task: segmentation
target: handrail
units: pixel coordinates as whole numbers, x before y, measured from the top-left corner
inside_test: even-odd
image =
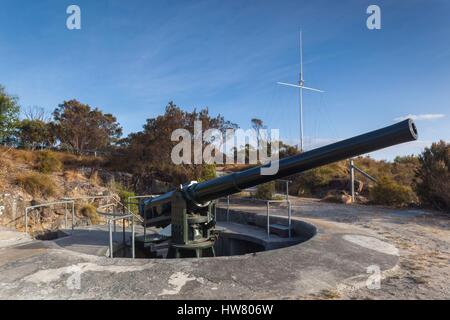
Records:
[[[160,195],[158,194],[153,194],[151,195],[145,195],[133,196],[129,196],[127,199],[127,206],[129,211],[131,211],[130,203],[131,204],[140,204],[140,201],[136,202],[131,202],[132,199],[146,199],[154,197]]]
[[[119,200],[121,199],[115,199],[116,203],[123,207],[123,210],[125,210],[129,213],[127,214],[133,214],[142,224],[144,221],[142,217],[141,217],[137,214],[131,211],[130,206],[129,208],[129,204],[127,201],[127,206],[124,206],[126,205]]]
[[[154,194],[150,195],[145,195],[133,196],[129,196],[127,199],[127,203],[128,211],[132,213],[130,204],[140,204],[140,200],[138,203],[131,202],[132,199],[145,199],[152,198],[158,195],[159,194]],[[143,223],[144,233],[144,243],[146,240],[147,228],[146,215],[144,211],[144,216],[143,218],[139,215],[136,216],[140,219],[138,220]]]
[[[72,200],[66,200],[64,201],[58,201],[41,204],[26,207],[25,210],[25,233],[28,233],[28,214],[30,210],[43,207],[49,207],[55,205],[62,204],[66,204],[65,209],[65,226],[67,229],[67,204],[71,204],[72,206],[72,233],[74,229],[75,219],[75,214],[74,201]]]
[[[288,224],[289,240],[291,237],[291,218],[292,210],[291,201],[289,200],[268,200],[252,198],[239,198],[239,200],[250,201],[257,201],[266,203],[266,208],[267,222],[266,226],[267,238],[270,239],[270,204],[273,203],[287,203],[288,207]],[[230,202],[230,196],[227,196],[225,199],[227,199],[227,210],[226,212],[227,222],[229,222]],[[216,200],[219,201],[220,199],[224,199],[224,198],[220,198]]]
[[[349,163],[350,173],[350,185],[351,199],[352,203],[355,203],[355,170],[361,174],[368,179],[378,184],[378,180],[367,173],[363,170],[356,166],[353,159],[350,159],[350,165]]]
[[[135,259],[135,226],[134,221],[135,215],[132,213],[125,214],[118,212],[105,212],[100,210],[104,209],[108,209],[107,208],[115,205],[114,203],[110,203],[97,208],[96,212],[101,215],[105,216],[108,225],[109,233],[109,248],[110,258],[113,258],[113,228],[112,226],[114,222],[114,233],[115,231],[115,223],[118,219],[123,221],[123,244],[126,245],[125,232],[125,222],[126,220],[130,221],[131,219],[132,237],[131,243],[132,249],[132,258]]]
[[[116,200],[116,195],[112,194],[113,195],[94,196],[90,196],[74,197],[63,197],[62,200],[82,200],[99,199],[103,199],[112,198]]]

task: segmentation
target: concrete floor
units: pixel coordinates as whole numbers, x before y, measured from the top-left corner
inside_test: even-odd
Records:
[[[382,240],[371,230],[349,224],[312,218],[300,219],[318,227],[318,234],[309,241],[286,248],[240,256],[194,259],[110,259],[103,256],[102,252],[88,249],[81,244],[76,251],[62,238],[59,242],[30,240],[25,243],[9,244],[0,248],[0,299],[265,299],[269,298],[284,299],[310,298],[337,287],[357,288],[366,285],[372,267],[379,268],[384,276],[397,268],[398,252],[394,246]],[[81,239],[87,234],[105,231],[92,230],[79,232],[77,236]],[[285,208],[274,209],[273,213],[282,215]],[[292,219],[300,220],[299,216]]]

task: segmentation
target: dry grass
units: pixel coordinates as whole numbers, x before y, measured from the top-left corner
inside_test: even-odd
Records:
[[[79,181],[81,180],[82,182],[85,178],[84,175],[76,170],[66,170],[63,175],[64,175],[65,180],[69,181],[67,182]]]
[[[105,164],[105,160],[101,157],[87,156],[76,155],[68,152],[52,151],[29,150],[21,149],[8,148],[0,146],[0,156],[3,158],[8,158],[12,160],[16,163],[26,164],[27,165],[34,166],[38,158],[38,154],[47,152],[50,153],[57,159],[65,166],[72,167],[93,167],[102,166]]]
[[[44,173],[60,172],[63,168],[63,165],[56,155],[56,153],[49,151],[41,151],[37,153],[37,161],[36,168],[39,172]]]
[[[104,159],[100,157],[86,156],[82,156],[69,153],[62,152],[58,152],[57,154],[56,152],[58,159],[65,165],[63,166],[72,167],[97,167],[102,166],[106,163]]]
[[[0,150],[1,158],[6,157],[15,161],[16,163],[33,164],[36,159],[36,152],[35,152],[28,150],[23,150],[11,148],[11,149],[3,147],[1,147]]]
[[[80,213],[84,216],[89,218],[92,224],[99,224],[101,221],[99,215],[97,214],[96,207],[91,204],[86,204],[81,207],[80,209]]]
[[[41,196],[45,198],[53,196],[57,193],[57,189],[56,185],[50,176],[44,174],[38,173],[22,173],[16,176],[16,183],[21,187],[28,193],[33,196]]]
[[[98,171],[96,170],[94,170],[89,177],[89,182],[93,185],[98,186],[100,185],[100,181],[101,181],[98,175]]]

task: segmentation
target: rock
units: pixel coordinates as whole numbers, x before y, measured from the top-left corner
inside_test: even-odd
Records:
[[[351,204],[352,202],[352,198],[351,196],[347,194],[343,194],[342,196],[341,194],[341,202],[345,204]]]
[[[354,184],[355,192],[360,193],[362,192],[364,187],[364,183],[360,180],[356,180],[355,178]]]
[[[360,195],[357,195],[355,201],[359,203],[364,204],[369,202],[368,198]]]

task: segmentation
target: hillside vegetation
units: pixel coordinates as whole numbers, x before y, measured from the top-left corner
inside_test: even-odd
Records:
[[[60,200],[67,197],[72,198],[77,198],[89,196],[103,196],[116,194],[112,185],[119,185],[121,181],[114,181],[114,176],[103,168],[104,159],[86,156],[78,156],[64,152],[22,150],[10,148],[0,147],[0,208],[0,225],[5,225],[9,227],[15,227],[19,230],[24,230],[24,217],[25,207]],[[32,214],[29,219],[29,230],[33,233],[40,233],[57,229],[63,223],[64,211],[64,206],[42,208]],[[104,199],[90,201],[77,201],[75,205],[77,221],[84,224],[95,224],[101,222],[95,211],[96,206],[100,205]],[[126,188],[121,187],[124,193]]]
[[[17,190],[32,198],[51,199],[79,191],[70,187],[72,182],[86,180],[85,187],[101,185],[120,195],[122,199],[134,194],[153,194],[163,192],[188,181],[203,181],[216,177],[216,164],[195,163],[190,154],[185,153],[189,161],[184,160],[179,164],[174,164],[172,152],[179,141],[171,136],[178,128],[193,132],[194,123],[201,122],[203,131],[213,129],[223,134],[240,127],[219,114],[211,115],[207,107],[187,111],[182,109],[172,102],[168,103],[163,114],[147,119],[141,131],[131,133],[126,137],[122,137],[122,128],[115,116],[75,99],[64,101],[56,107],[49,117],[42,108],[35,107],[24,110],[20,107],[18,97],[10,94],[0,84],[0,143],[6,147],[0,149],[0,190],[9,194]],[[376,184],[357,174],[356,187],[358,202],[397,206],[421,205],[445,211],[450,211],[449,143],[441,141],[424,150],[420,156],[397,157],[393,162],[377,161],[368,157],[355,158],[355,165],[377,179]],[[292,194],[308,197],[317,197],[330,201],[349,202],[349,173],[348,162],[342,161],[289,177],[293,182],[289,189]],[[247,143],[240,146],[234,146],[228,156],[249,160],[253,146]],[[273,198],[275,188],[273,183],[258,187],[256,195],[261,198]],[[265,138],[259,133],[267,127],[261,119],[254,118],[250,121],[259,141]],[[280,141],[280,158],[295,154],[297,149]],[[105,185],[115,174],[128,181]],[[202,139],[202,150],[214,143],[214,137]],[[224,170],[241,170],[249,165],[226,165]],[[220,150],[214,150],[214,156],[221,156]],[[97,156],[85,156],[90,153]]]
[[[354,159],[355,165],[377,179],[377,183],[372,182],[358,173],[356,175],[355,189],[357,193],[357,197],[360,202],[393,206],[406,206],[411,205],[427,207],[450,212],[450,144],[443,141],[440,141],[425,149],[421,155],[400,157],[395,158],[393,162],[375,160],[369,157],[359,157]],[[323,198],[330,201],[348,202],[350,189],[349,166],[349,161],[342,161],[305,172],[291,177],[293,181],[291,192],[296,195]]]

